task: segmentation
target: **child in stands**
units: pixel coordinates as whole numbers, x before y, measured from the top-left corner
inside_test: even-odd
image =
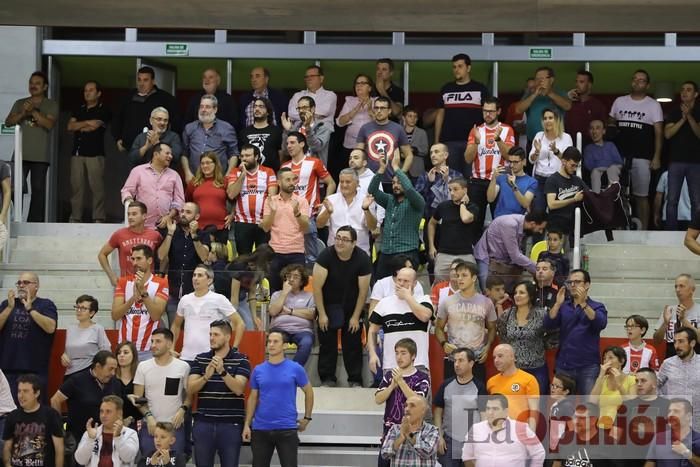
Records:
[[[629,341],[623,348],[627,356],[627,361],[625,366],[622,371],[627,374],[634,374],[641,368],[648,367],[658,372],[660,366],[655,347],[646,344],[643,339],[648,329],[648,323],[647,319],[640,315],[635,314],[628,317],[626,321],[625,328]]]
[[[484,295],[490,299],[493,303],[498,317],[500,318],[504,311],[509,309],[514,305],[508,293],[506,293],[504,279],[500,276],[489,276],[486,281]]]
[[[155,466],[172,467],[186,467],[186,459],[183,453],[178,454],[176,451],[171,449],[176,440],[175,433],[175,429],[172,423],[166,422],[157,422],[154,434],[154,438],[155,451],[141,460],[139,467]]]
[[[569,260],[562,251],[563,239],[563,232],[556,230],[548,230],[547,235],[547,250],[540,253],[538,257],[538,262],[544,259],[549,260],[556,267],[555,281],[560,287],[568,276],[570,269],[570,264]]]

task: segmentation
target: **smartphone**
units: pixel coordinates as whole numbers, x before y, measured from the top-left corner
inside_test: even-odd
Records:
[[[505,166],[504,169],[503,173],[507,175],[512,175],[513,173],[512,167],[509,165],[507,166]]]
[[[140,398],[136,398],[134,402],[134,405],[140,406],[141,405],[147,404],[148,400],[146,397],[138,397]]]

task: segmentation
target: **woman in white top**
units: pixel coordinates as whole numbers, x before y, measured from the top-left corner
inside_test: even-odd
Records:
[[[530,161],[534,166],[533,174],[538,183],[538,187],[534,202],[534,209],[541,211],[546,210],[546,198],[544,192],[544,186],[547,178],[554,173],[559,171],[561,164],[561,156],[566,148],[574,145],[571,136],[564,132],[563,120],[557,112],[551,109],[545,109],[542,114],[542,124],[544,131],[540,131],[535,136],[529,156]]]
[[[61,363],[66,369],[64,379],[71,375],[89,368],[96,353],[101,350],[111,350],[111,344],[103,327],[91,321],[98,310],[98,301],[90,295],[81,295],[76,300],[75,310],[78,323],[67,327],[65,349],[61,357]]]
[[[346,130],[343,143],[344,150],[339,158],[337,156],[333,162],[329,161],[329,169],[332,175],[337,179],[337,175],[342,168],[347,167],[347,162],[351,151],[356,145],[356,139],[360,129],[363,125],[373,120],[372,109],[372,102],[375,100],[371,96],[374,86],[372,78],[364,74],[359,74],[354,78],[353,95],[346,97],[344,104],[336,120],[336,124],[340,127],[347,127]]]

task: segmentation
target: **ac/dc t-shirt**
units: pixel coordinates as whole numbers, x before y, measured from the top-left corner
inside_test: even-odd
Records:
[[[9,459],[3,460],[12,466],[35,467],[55,467],[55,451],[52,437],[64,438],[64,434],[60,416],[55,410],[48,406],[41,406],[38,410],[28,413],[21,409],[17,409],[9,414],[6,419],[3,435],[3,440],[12,442]]]
[[[440,89],[439,107],[444,109],[444,119],[441,134],[441,141],[467,141],[470,131],[474,126],[483,123],[482,112],[482,101],[489,96],[488,89],[481,83],[473,80],[465,84],[458,84],[452,81],[446,84]]]

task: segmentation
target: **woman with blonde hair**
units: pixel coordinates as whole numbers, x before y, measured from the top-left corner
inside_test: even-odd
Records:
[[[529,157],[530,162],[535,165],[533,174],[538,183],[538,187],[534,202],[534,210],[544,211],[546,207],[546,198],[544,192],[544,186],[548,177],[559,170],[561,166],[561,156],[567,148],[573,146],[573,142],[571,136],[565,132],[562,116],[554,110],[547,108],[542,113],[542,130],[535,135]]]
[[[228,229],[233,219],[233,213],[229,214],[227,210],[227,199],[225,177],[218,156],[213,152],[207,152],[200,157],[200,165],[195,175],[188,184],[185,192],[186,200],[197,204],[200,211],[198,222],[200,230],[216,231],[215,236],[219,241],[226,241],[228,234]]]

